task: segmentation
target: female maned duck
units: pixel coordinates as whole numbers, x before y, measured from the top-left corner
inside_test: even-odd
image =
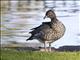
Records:
[[[44,22],[39,26],[35,28],[31,29],[34,30],[29,33],[33,34],[26,40],[38,39],[39,41],[44,43],[45,52],[46,50],[47,52],[46,43],[49,43],[49,51],[51,51],[51,43],[59,39],[64,35],[65,31],[65,27],[62,22],[61,22],[57,19],[55,14],[54,11],[50,10],[49,9],[46,13],[44,18],[48,17],[49,18],[52,20],[49,22]]]

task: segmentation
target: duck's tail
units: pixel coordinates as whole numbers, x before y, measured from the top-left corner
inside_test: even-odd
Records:
[[[33,36],[29,37],[26,41],[34,39],[33,38]]]

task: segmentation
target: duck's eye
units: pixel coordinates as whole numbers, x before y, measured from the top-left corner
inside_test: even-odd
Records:
[[[50,13],[46,16],[52,16],[54,14],[50,14]]]

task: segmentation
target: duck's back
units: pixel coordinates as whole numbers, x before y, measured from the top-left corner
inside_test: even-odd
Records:
[[[52,28],[47,28],[47,26],[44,30],[43,28],[40,33],[41,33],[40,38],[43,38],[40,40],[44,40],[51,41],[52,42],[57,40],[63,36],[65,31],[65,27],[60,21],[56,21],[58,22],[52,24]]]
[[[39,39],[39,40],[44,42],[45,41],[51,41],[52,42],[60,38],[64,35],[65,30],[65,26],[59,21],[56,22],[54,22],[51,26],[51,22],[48,22],[44,23],[38,27],[34,28],[32,32],[29,32],[33,35],[29,38],[38,39]]]
[[[49,26],[51,26],[51,22],[43,22],[41,25],[35,28],[30,29],[33,31],[29,32],[30,34],[31,32],[31,37],[26,40],[38,39],[42,39],[41,34],[42,36],[44,32],[45,34],[44,30],[47,31],[45,29],[47,28],[48,29],[52,28]]]

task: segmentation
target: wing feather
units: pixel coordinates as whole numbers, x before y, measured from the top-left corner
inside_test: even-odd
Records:
[[[46,28],[47,27],[51,28],[51,26],[50,22],[44,22],[39,26],[31,29],[32,31],[28,33],[31,33],[31,36],[26,40],[32,39],[30,40],[34,39],[34,37],[40,38],[39,37],[44,34],[42,30]]]

